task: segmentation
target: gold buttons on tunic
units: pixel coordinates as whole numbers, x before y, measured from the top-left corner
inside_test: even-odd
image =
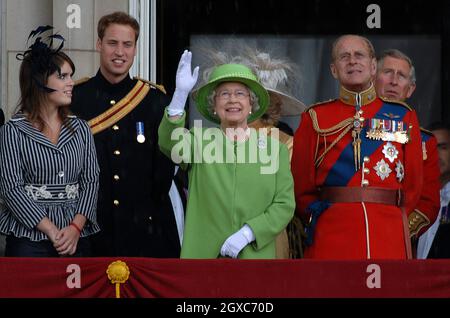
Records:
[[[111,100],[110,103],[111,105],[115,105],[116,103],[116,101],[115,100]]]
[[[118,125],[114,125],[113,124],[112,129],[116,131],[119,130],[119,126]]]
[[[121,178],[117,175],[114,175],[113,177],[115,181],[119,181],[120,179]]]
[[[118,200],[114,200],[113,203],[115,206],[119,206],[119,204],[120,204]]]
[[[120,151],[119,150],[115,150],[114,153],[114,155],[119,156],[120,155]]]

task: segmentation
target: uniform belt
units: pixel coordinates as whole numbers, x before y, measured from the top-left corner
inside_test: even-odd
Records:
[[[402,206],[404,197],[403,193],[399,188],[398,190],[373,187],[325,187],[320,190],[320,200],[326,200],[332,203],[341,203],[360,202],[375,203],[399,206],[402,214],[403,232],[407,259],[411,259],[412,255],[411,242],[409,236],[409,231],[405,208]]]
[[[401,190],[388,189],[384,188],[370,187],[325,187],[320,190],[320,199],[326,201],[333,203],[344,203],[357,202],[376,203],[390,205],[401,206],[402,204],[403,194]]]

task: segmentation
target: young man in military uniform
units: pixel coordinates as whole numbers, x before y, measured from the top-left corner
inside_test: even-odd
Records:
[[[328,259],[405,259],[411,257],[411,252],[407,216],[415,207],[421,191],[422,170],[420,132],[416,114],[407,105],[383,100],[377,97],[372,81],[376,73],[376,61],[373,47],[368,39],[355,35],[344,35],[333,43],[331,70],[333,76],[340,82],[340,99],[314,105],[303,113],[300,125],[294,137],[292,167],[298,213],[310,221],[308,229],[308,247],[305,252],[305,258]]]
[[[413,212],[408,217],[410,234],[413,241],[413,246],[417,245],[417,238],[429,228],[436,218],[439,211],[440,204],[439,193],[440,186],[439,177],[439,169],[437,143],[436,139],[430,131],[421,128],[421,140],[423,156],[423,187],[419,201]],[[379,57],[378,62],[377,75],[375,83],[377,95],[392,100],[397,100],[403,102],[412,95],[416,87],[415,69],[410,58],[399,50],[393,49],[384,51]]]
[[[174,169],[173,163],[159,151],[157,131],[164,109],[170,102],[162,87],[139,79],[131,79],[129,74],[136,52],[136,44],[139,34],[139,25],[134,18],[123,12],[116,12],[101,18],[98,24],[98,33],[97,48],[100,54],[100,68],[96,76],[75,86],[72,109],[75,114],[89,121],[95,140],[99,164],[101,169],[98,208],[97,216],[102,231],[91,240],[95,256],[179,257],[180,245],[173,209],[168,194],[173,179]]]

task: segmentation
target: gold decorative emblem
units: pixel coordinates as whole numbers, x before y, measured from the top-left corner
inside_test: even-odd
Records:
[[[113,284],[115,284],[116,296],[116,298],[120,298],[120,284],[121,284],[125,283],[128,279],[130,274],[130,271],[126,263],[120,260],[111,263],[108,267],[106,271],[108,278],[111,282]]]
[[[397,119],[401,117],[398,115],[396,115],[392,113],[383,113],[383,115],[391,119]]]
[[[354,116],[353,125],[352,136],[353,140],[352,145],[353,145],[354,157],[355,171],[358,171],[361,167],[361,140],[360,136],[362,129],[364,125],[364,117],[362,117],[363,111],[361,110],[357,110]]]

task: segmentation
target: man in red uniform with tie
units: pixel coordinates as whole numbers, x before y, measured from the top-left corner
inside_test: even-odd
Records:
[[[439,178],[440,174],[439,167],[437,145],[436,139],[430,131],[421,128],[421,136],[423,159],[423,187],[419,201],[413,212],[408,216],[410,234],[414,242],[416,242],[417,237],[428,229],[435,220],[440,208],[440,200],[439,191],[441,186]],[[382,52],[378,59],[378,63],[377,74],[375,84],[377,95],[388,99],[401,101],[403,102],[413,94],[416,86],[415,69],[410,58],[401,51],[394,49],[390,49]]]
[[[411,252],[407,216],[417,204],[422,186],[422,166],[420,132],[416,113],[405,104],[383,100],[377,97],[372,81],[376,73],[376,61],[373,47],[368,39],[355,35],[343,35],[334,42],[332,52],[331,73],[340,83],[340,95],[338,99],[313,105],[302,114],[301,124],[295,134],[292,165],[298,214],[310,220],[308,228],[308,247],[305,252],[305,258],[330,259],[405,259],[411,257]]]

